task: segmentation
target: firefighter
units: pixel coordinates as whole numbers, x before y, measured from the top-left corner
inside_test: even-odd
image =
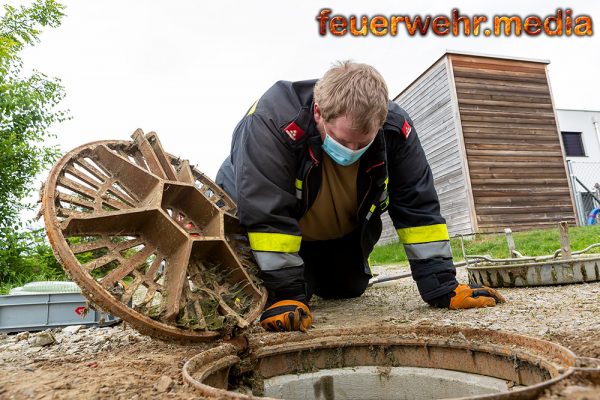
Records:
[[[260,322],[265,329],[277,331],[306,330],[311,326],[312,318],[309,302],[313,294],[328,299],[350,298],[362,295],[372,277],[368,258],[382,231],[381,214],[387,210],[409,259],[411,272],[423,300],[433,306],[454,309],[494,306],[505,299],[494,289],[460,284],[456,281],[447,228],[442,217],[431,171],[411,119],[403,109],[388,99],[388,91],[384,79],[374,68],[368,65],[348,61],[335,64],[321,79],[295,82],[279,81],[254,103],[234,130],[230,155],[219,169],[216,181],[237,203],[240,224],[247,229],[251,248],[260,268],[260,276],[268,292],[268,300]]]

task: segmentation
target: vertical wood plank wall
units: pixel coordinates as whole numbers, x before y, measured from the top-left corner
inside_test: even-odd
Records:
[[[471,227],[462,161],[458,148],[458,140],[454,120],[455,109],[452,101],[446,65],[447,59],[441,59],[408,88],[394,100],[407,111],[412,120],[433,172],[435,186],[440,200],[442,215],[446,218],[450,234],[471,233]],[[383,217],[384,229],[380,243],[389,242],[397,237],[387,213]]]
[[[555,226],[558,221],[564,220],[575,224],[575,219],[560,140],[546,74],[546,63],[449,54],[447,58],[452,65],[463,134],[472,187],[476,217],[480,232],[497,232],[509,226],[515,230]]]

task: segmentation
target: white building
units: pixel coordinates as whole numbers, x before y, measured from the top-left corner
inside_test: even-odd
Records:
[[[587,221],[587,215],[593,208],[599,205],[593,201],[592,196],[587,192],[586,188],[593,192],[600,200],[600,111],[556,109],[558,122],[561,133],[565,157],[570,165],[571,172],[577,179],[573,178],[573,186],[577,194],[576,199],[577,207],[581,222]]]

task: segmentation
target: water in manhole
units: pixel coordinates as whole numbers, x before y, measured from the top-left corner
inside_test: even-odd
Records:
[[[207,398],[232,399],[250,399],[255,397],[295,399],[377,399],[486,398],[501,399],[505,398],[532,399],[539,397],[546,389],[574,373],[579,361],[571,351],[554,343],[502,332],[430,326],[380,326],[355,329],[314,331],[307,334],[294,333],[249,335],[247,343],[226,343],[194,356],[185,364],[183,372],[185,380]]]

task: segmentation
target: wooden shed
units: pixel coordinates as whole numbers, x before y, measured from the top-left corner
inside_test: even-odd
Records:
[[[394,100],[406,110],[412,118],[432,169],[443,215],[446,219],[451,235],[481,232],[499,232],[508,226],[515,231],[553,226],[560,221],[576,222],[573,200],[547,72],[548,61],[521,59],[453,52],[447,52],[397,96]],[[382,240],[391,239],[395,234],[391,222],[386,216]]]

